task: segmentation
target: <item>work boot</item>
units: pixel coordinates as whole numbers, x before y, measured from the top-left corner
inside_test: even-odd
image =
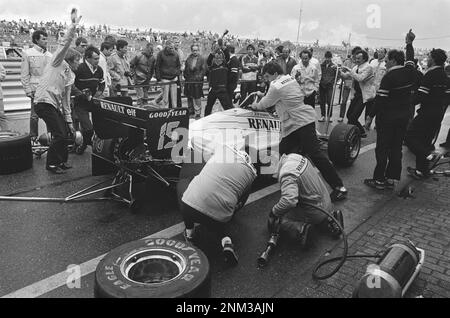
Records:
[[[46,171],[47,170],[52,173],[55,174],[59,174],[59,175],[67,173],[65,171],[58,166],[51,165],[47,165],[46,167]]]
[[[282,218],[280,226],[280,232],[289,239],[299,243],[302,248],[304,248],[308,245],[309,233],[311,228],[311,224],[303,222],[290,220],[287,218]]]
[[[58,166],[63,170],[69,170],[73,168],[73,167],[66,163],[63,163]]]
[[[364,184],[370,187],[378,190],[382,190],[386,189],[386,184],[387,183],[383,182],[373,179],[365,179],[364,182]]]
[[[422,180],[426,179],[428,175],[427,175],[420,171],[416,169],[411,167],[407,167],[407,170],[408,174],[417,180]]]
[[[327,227],[329,232],[332,236],[333,238],[338,239],[342,233],[341,229],[339,227],[335,222],[333,219],[329,218],[327,220]],[[332,212],[333,217],[337,220],[342,228],[344,228],[344,220],[342,212],[339,210],[337,210]]]
[[[332,202],[336,202],[341,201],[346,199],[348,192],[346,188],[344,187],[338,187],[334,189],[330,195],[330,197]]]
[[[85,154],[84,153],[87,148],[87,145],[83,145],[85,144],[82,145],[75,148],[75,153],[79,155]]]
[[[186,243],[190,244],[194,244],[193,241],[194,241],[195,231],[195,227],[192,229],[186,229],[183,231],[183,235]]]
[[[232,239],[228,237],[224,237],[222,240],[223,254],[225,263],[226,263],[232,266],[236,266],[238,263],[238,257],[234,249],[234,246],[231,240]]]

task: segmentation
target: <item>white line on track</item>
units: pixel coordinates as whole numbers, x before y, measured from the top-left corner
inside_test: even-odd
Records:
[[[46,294],[65,285],[69,277],[70,273],[64,271],[47,278],[16,291],[1,297],[2,298],[35,298]],[[170,238],[175,236],[181,234],[184,229],[184,223],[180,223],[144,238],[142,239],[155,238]],[[272,194],[279,190],[279,184],[274,184],[251,194],[246,204],[248,205]],[[95,271],[98,264],[107,254],[102,255],[90,260],[79,265],[81,269],[81,277],[87,276]],[[363,154],[372,150],[377,146],[373,143],[361,148],[360,154]]]

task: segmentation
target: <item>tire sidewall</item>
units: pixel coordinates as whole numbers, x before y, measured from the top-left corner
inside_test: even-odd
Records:
[[[159,238],[151,238],[149,239],[132,242],[124,245],[110,252],[98,265],[95,275],[95,286],[94,293],[96,297],[121,298],[167,298],[202,297],[208,297],[210,290],[210,283],[209,262],[205,255],[198,249],[186,243],[171,239]],[[186,262],[186,267],[178,277],[169,282],[161,284],[147,285],[137,283],[124,276],[121,270],[121,264],[130,256],[135,253],[149,250],[162,249],[173,251],[182,256]]]

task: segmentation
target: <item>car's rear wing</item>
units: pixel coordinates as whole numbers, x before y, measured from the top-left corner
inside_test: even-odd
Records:
[[[132,102],[131,97],[111,97],[104,99],[95,99],[94,102],[95,107],[92,113],[94,130],[97,136],[102,139],[125,138],[135,139],[131,142],[141,143],[145,141],[148,150],[153,158],[160,159],[172,159],[172,154],[173,148],[177,147],[181,151],[177,153],[182,156],[182,151],[187,148],[189,123],[189,112],[187,108],[164,109],[144,109],[131,106]]]

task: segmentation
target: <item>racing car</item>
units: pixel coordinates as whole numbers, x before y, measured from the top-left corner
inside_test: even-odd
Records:
[[[191,178],[200,172],[203,166],[216,151],[226,146],[246,151],[251,157],[259,175],[272,175],[276,172],[281,123],[276,113],[257,111],[240,108],[235,108],[221,112],[217,112],[196,121],[189,119],[188,108],[164,109],[149,108],[145,109],[133,107],[131,99],[127,100],[119,98],[98,101],[98,110],[93,112],[93,121],[95,133],[93,143],[92,166],[92,175],[103,175],[115,171],[117,182],[130,181],[129,198],[124,200],[132,206],[134,202],[132,190],[133,181],[153,179],[169,187],[175,186],[180,179]],[[319,135],[322,142],[323,150],[327,149],[331,161],[340,166],[350,166],[359,155],[361,141],[358,129],[353,125],[339,124],[333,130],[329,136]],[[108,195],[117,195],[111,191]]]

